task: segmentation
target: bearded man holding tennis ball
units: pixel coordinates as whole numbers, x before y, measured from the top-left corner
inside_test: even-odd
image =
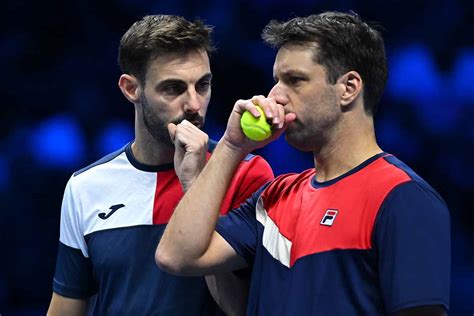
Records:
[[[275,84],[266,98],[262,96],[236,102],[228,122],[227,128],[213,155],[177,207],[157,248],[156,262],[164,270],[172,274],[203,275],[252,267],[252,273],[247,315],[411,315],[446,315],[449,307],[450,277],[450,216],[446,205],[435,190],[396,157],[383,151],[377,144],[374,126],[374,115],[387,78],[387,63],[383,41],[380,33],[357,15],[335,12],[326,12],[321,14],[294,18],[286,22],[271,21],[265,28],[262,36],[265,41],[278,49],[273,70]],[[246,154],[275,140],[284,130],[287,142],[301,151],[313,153],[315,167],[297,174],[283,174],[254,193],[252,197],[225,216],[219,218],[219,209],[227,187],[241,160]],[[272,126],[270,138],[265,120],[257,105],[261,108]],[[257,119],[253,120],[245,111]]]

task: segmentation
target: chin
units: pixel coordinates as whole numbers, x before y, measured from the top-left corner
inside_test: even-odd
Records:
[[[293,132],[288,133],[288,130],[285,135],[285,139],[289,145],[303,152],[311,152],[315,149],[311,146],[313,144],[312,143],[308,141],[308,137],[304,137],[301,133]]]

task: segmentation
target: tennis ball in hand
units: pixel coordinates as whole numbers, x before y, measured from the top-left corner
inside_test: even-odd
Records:
[[[256,141],[261,141],[271,136],[272,132],[271,131],[271,125],[267,122],[266,117],[262,109],[258,105],[257,108],[261,115],[257,118],[253,116],[250,112],[246,111],[243,114],[241,118],[240,123],[243,133],[250,139]]]

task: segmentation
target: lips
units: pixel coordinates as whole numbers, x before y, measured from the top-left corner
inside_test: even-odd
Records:
[[[192,124],[199,128],[200,128],[203,126],[204,120],[202,117],[197,114],[195,115],[188,116],[190,115],[188,115],[182,116],[178,118],[171,121],[171,123],[173,123],[176,125],[180,124],[183,120],[187,120],[188,121]]]

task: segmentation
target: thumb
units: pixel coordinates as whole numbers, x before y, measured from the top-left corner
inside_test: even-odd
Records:
[[[171,139],[174,143],[176,134],[177,127],[174,123],[169,123],[167,126],[167,128]]]

